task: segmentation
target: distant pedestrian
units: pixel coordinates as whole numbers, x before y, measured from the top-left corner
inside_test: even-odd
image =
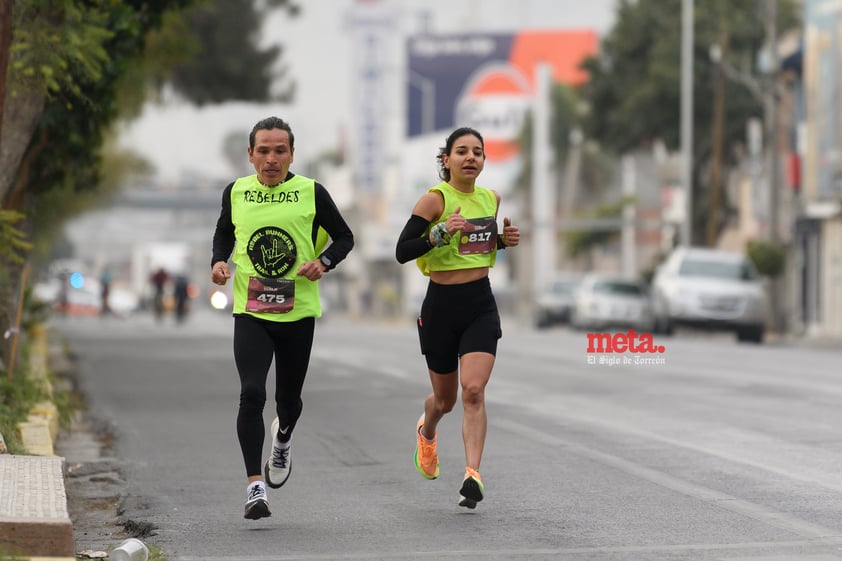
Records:
[[[68,314],[70,305],[69,303],[70,281],[70,272],[63,270],[57,274],[58,286],[59,286],[56,305],[59,314],[63,316]]]
[[[107,265],[103,270],[100,277],[101,298],[100,311],[100,315],[107,315],[111,313],[111,309],[109,303],[110,293],[110,289],[113,278],[111,270]]]
[[[153,289],[153,311],[156,319],[160,322],[163,318],[164,310],[164,298],[166,285],[169,279],[169,275],[163,267],[159,267],[151,276],[150,279]]]
[[[322,315],[318,281],[346,257],[354,245],[353,234],[325,187],[314,180],[288,171],[294,157],[294,136],[289,124],[277,117],[270,117],[256,123],[249,136],[248,157],[257,174],[239,178],[225,188],[222,197],[222,206],[214,234],[211,278],[215,284],[224,285],[231,275],[227,261],[233,250],[234,274],[234,356],[241,384],[239,407],[236,425],[248,483],[244,518],[255,519],[271,516],[265,486],[280,488],[291,474],[290,442],[302,409],[301,395],[309,363],[316,318]],[[267,375],[274,357],[276,416],[271,426],[272,452],[261,469],[265,429],[263,421]],[[324,231],[333,242],[324,250]]]
[[[188,311],[189,295],[189,280],[186,275],[180,274],[181,275],[176,275],[173,284],[173,296],[175,307],[175,315],[177,323],[181,323],[185,320]]]
[[[479,471],[487,430],[487,418],[484,394],[495,360],[498,339],[502,336],[499,313],[488,276],[498,250],[519,245],[520,230],[504,217],[502,233],[498,235],[497,216],[501,198],[496,192],[474,185],[485,164],[484,142],[479,132],[470,128],[460,128],[450,134],[438,155],[441,183],[429,189],[418,201],[397,242],[396,257],[401,264],[414,259],[424,275],[429,276],[429,283],[417,322],[421,351],[425,357],[433,392],[425,399],[424,410],[416,425],[415,467],[427,479],[437,479],[440,469],[437,453],[437,426],[442,417],[453,409],[461,385],[463,412],[462,432],[466,461],[465,474],[459,494],[458,505],[473,509],[484,497],[485,489]]]

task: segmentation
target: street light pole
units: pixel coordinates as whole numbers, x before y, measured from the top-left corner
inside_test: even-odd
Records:
[[[777,29],[777,0],[766,0],[766,32],[768,44],[769,64],[768,74],[770,80],[766,95],[768,131],[767,144],[769,163],[769,216],[768,220],[770,240],[777,244],[779,239],[780,173],[779,166],[777,78],[779,65]]]
[[[682,164],[681,179],[684,195],[684,220],[681,226],[680,239],[682,245],[689,247],[692,243],[692,197],[693,127],[693,66],[694,0],[682,0],[682,31],[681,54],[681,104],[680,115]]]
[[[779,65],[777,27],[777,0],[766,0],[766,30],[769,61],[768,75],[769,79],[766,95],[766,105],[768,128],[767,144],[768,156],[769,205],[768,232],[770,241],[776,246],[780,243],[779,221],[780,185],[778,130],[778,84],[777,80]],[[771,295],[772,299],[771,326],[774,331],[780,332],[784,329],[782,303],[785,298],[781,279],[777,277],[771,280]]]
[[[532,236],[533,240],[533,294],[537,295],[545,287],[550,275],[555,269],[554,195],[548,177],[550,162],[550,135],[549,130],[551,108],[550,99],[552,83],[551,68],[548,63],[541,61],[535,66],[535,82],[533,102],[533,119],[532,154],[533,160],[531,192],[533,232]]]

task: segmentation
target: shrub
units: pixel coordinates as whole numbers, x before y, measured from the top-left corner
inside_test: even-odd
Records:
[[[785,253],[782,245],[773,241],[764,239],[759,239],[755,240],[750,240],[747,244],[746,252],[760,274],[766,276],[773,278],[777,277],[783,272],[785,261]]]

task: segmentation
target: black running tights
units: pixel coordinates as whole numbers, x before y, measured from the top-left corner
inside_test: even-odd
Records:
[[[311,353],[315,322],[315,318],[306,318],[292,322],[274,322],[261,320],[245,315],[235,316],[233,345],[235,362],[238,370],[241,386],[237,425],[237,433],[248,477],[261,474],[263,445],[265,434],[263,411],[267,396],[266,387],[268,373],[273,357],[275,361],[276,389],[275,395],[276,409],[281,428],[287,427],[290,435],[302,411],[301,395]]]

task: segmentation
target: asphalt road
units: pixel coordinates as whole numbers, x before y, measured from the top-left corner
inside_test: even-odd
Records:
[[[663,364],[635,364],[633,354],[615,355],[621,364],[588,364],[586,334],[559,329],[538,332],[507,320],[494,374],[488,388],[489,430],[482,468],[488,498],[473,512],[455,505],[464,467],[460,405],[439,426],[441,478],[430,482],[418,476],[412,462],[415,422],[429,388],[412,321],[363,324],[335,317],[320,322],[304,396],[304,411],[293,440],[293,474],[285,487],[268,491],[273,517],[255,522],[242,518],[246,481],[234,427],[239,389],[231,351],[231,317],[201,313],[182,326],[154,324],[151,318],[67,319],[56,324],[79,357],[80,382],[92,410],[112,423],[116,438],[113,450],[125,482],[122,516],[155,526],[146,543],[162,547],[172,561],[445,560],[825,561],[842,558],[842,407],[842,352],[773,345],[739,345],[729,337],[684,334],[655,340],[665,352],[650,356]]]

